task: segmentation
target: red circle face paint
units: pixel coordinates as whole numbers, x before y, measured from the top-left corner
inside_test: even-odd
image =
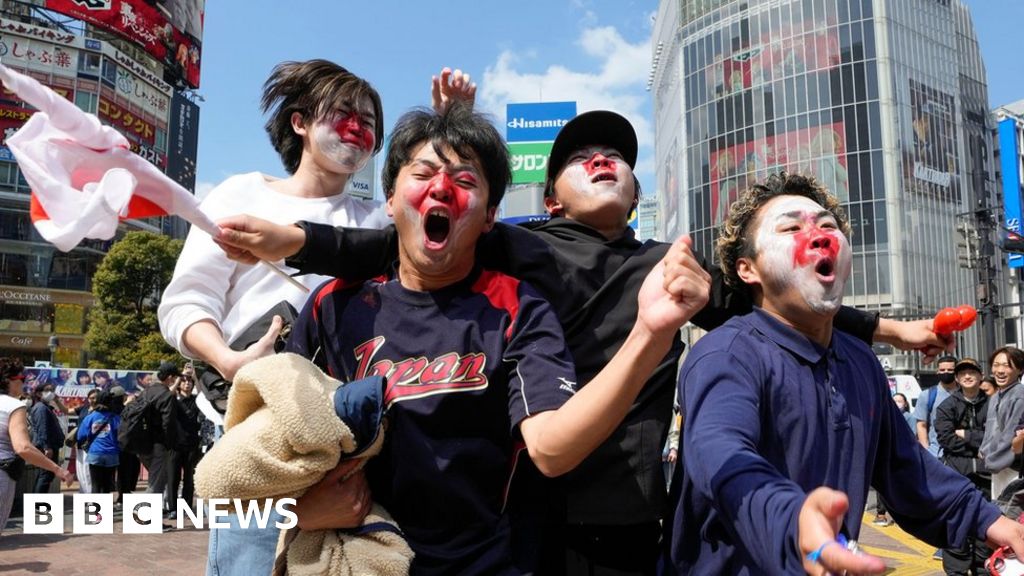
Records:
[[[617,168],[616,161],[599,152],[595,152],[582,164],[584,169],[589,177],[593,177],[599,173],[610,171],[614,173]]]
[[[837,259],[839,248],[841,244],[838,237],[839,231],[825,230],[817,227],[814,222],[808,222],[808,227],[794,235],[794,253],[793,258],[795,267],[802,267],[812,264],[813,257],[827,257],[834,261]]]
[[[374,132],[365,127],[361,118],[358,113],[351,111],[344,114],[334,122],[334,129],[338,136],[342,141],[359,147],[367,151],[373,150],[374,144]]]

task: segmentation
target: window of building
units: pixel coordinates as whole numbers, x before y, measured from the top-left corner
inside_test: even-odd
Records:
[[[86,51],[80,51],[79,54],[78,70],[79,74],[94,77],[98,77],[100,73],[100,66],[101,58],[100,54]]]
[[[76,91],[75,96],[75,103],[79,108],[85,112],[95,114],[98,109],[98,95],[96,94],[82,91]]]
[[[166,152],[167,148],[167,135],[166,131],[160,128],[155,128],[154,144],[154,148],[162,152]]]
[[[117,77],[116,71],[117,71],[116,65],[110,58],[103,58],[102,63],[102,67],[101,80],[107,85],[114,88]]]

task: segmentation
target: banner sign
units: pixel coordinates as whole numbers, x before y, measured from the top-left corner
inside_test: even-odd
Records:
[[[80,19],[124,37],[141,45],[143,49],[164,65],[171,77],[178,79],[193,88],[198,88],[200,75],[200,55],[204,8],[204,0],[165,0],[159,3],[145,0],[45,0],[45,8]]]
[[[194,193],[196,174],[196,165],[195,161],[197,154],[199,114],[200,110],[198,106],[186,98],[179,92],[175,92],[172,99],[169,129],[167,167],[166,174],[172,179]]]
[[[1018,233],[1022,232],[1021,220],[1022,216],[1021,196],[1020,151],[1017,144],[1017,134],[1016,121],[1012,118],[1007,118],[1000,121],[998,125],[998,133],[1003,183],[1003,191],[1005,211],[1004,218],[1005,227],[1011,231]],[[1010,268],[1024,268],[1024,254],[1014,253],[1007,253],[1007,263]]]
[[[548,161],[553,143],[549,142],[520,143],[508,143],[511,158],[512,184],[541,183],[545,181]]]
[[[99,101],[97,116],[115,128],[127,135],[132,135],[141,140],[141,143],[153,146],[155,142],[155,128],[148,122],[102,97]]]
[[[23,393],[29,394],[35,386],[45,384],[54,384],[56,395],[60,397],[67,408],[72,411],[86,402],[88,392],[95,388],[106,390],[115,385],[123,387],[128,394],[139,392],[152,383],[157,381],[155,372],[145,371],[118,371],[102,369],[72,368],[44,368],[26,367],[23,372],[25,379],[23,385]]]
[[[576,102],[547,102],[545,103],[523,103],[507,105],[507,129],[506,133],[508,142],[536,142],[553,141],[561,128],[576,116]]]

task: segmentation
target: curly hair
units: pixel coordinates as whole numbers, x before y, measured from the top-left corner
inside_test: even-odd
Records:
[[[734,288],[742,290],[749,290],[748,286],[741,280],[737,272],[737,264],[740,258],[755,258],[757,249],[751,231],[756,222],[759,211],[765,204],[777,196],[788,195],[806,197],[819,204],[834,216],[840,229],[848,239],[851,235],[851,229],[845,213],[839,204],[839,200],[829,192],[811,176],[792,174],[783,171],[769,176],[765,182],[751,186],[730,206],[728,217],[720,226],[716,249],[720,267],[728,284]]]
[[[383,147],[383,130],[384,120],[380,96],[368,82],[335,63],[320,58],[303,62],[285,62],[278,64],[264,84],[261,104],[262,112],[271,115],[264,126],[288,173],[294,174],[300,163],[303,147],[302,137],[294,133],[291,124],[291,117],[296,111],[303,116],[303,122],[310,124],[324,118],[339,104],[345,103],[350,105],[368,97],[373,107],[376,117],[374,154]]]

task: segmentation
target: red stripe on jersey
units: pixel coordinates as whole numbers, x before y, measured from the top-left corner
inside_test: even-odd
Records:
[[[314,321],[319,321],[319,315],[323,299],[332,293],[350,288],[359,283],[343,279],[337,278],[322,286],[315,296],[314,305],[312,309],[313,317]],[[386,278],[384,275],[371,279],[380,282],[385,282]]]
[[[510,339],[517,316],[519,305],[518,290],[519,280],[498,272],[483,270],[471,290],[485,296],[493,307],[505,310],[510,316],[510,324],[505,333],[506,341]]]
[[[513,447],[512,456],[510,462],[508,476],[503,494],[502,513],[504,513],[508,503],[512,482],[521,456],[527,449],[525,442],[522,440],[515,440]]]

